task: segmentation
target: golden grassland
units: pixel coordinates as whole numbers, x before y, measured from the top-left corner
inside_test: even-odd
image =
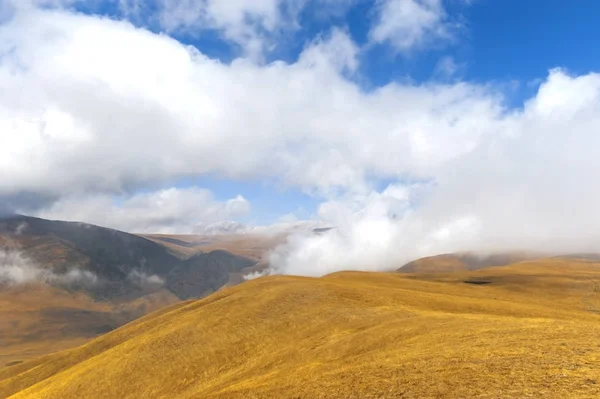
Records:
[[[77,346],[120,326],[135,318],[179,301],[174,295],[164,290],[134,300],[121,303],[98,302],[81,292],[75,293],[42,284],[26,284],[0,290],[0,367],[18,363],[50,353]]]
[[[443,254],[421,258],[402,266],[398,271],[404,273],[429,273],[452,272],[475,270],[485,267],[498,266],[503,266],[518,262],[548,257],[550,254],[545,254],[528,251],[529,252],[506,252],[494,253],[486,255],[466,252],[460,253]]]
[[[63,317],[57,317],[57,313],[68,314],[81,314],[81,312],[92,312],[96,315],[100,315],[96,323],[102,325],[106,324],[106,320],[102,315],[106,314],[109,310],[107,305],[93,302],[90,298],[82,294],[78,295],[70,294],[62,290],[39,284],[29,284],[3,290],[0,294],[0,367],[20,362],[46,354],[71,347],[80,345],[98,335],[89,332],[89,328],[94,326],[87,320],[67,320]],[[80,330],[82,326],[84,331]]]
[[[84,345],[0,370],[0,397],[23,398],[459,398],[479,397],[484,398],[591,398],[600,396],[600,263],[548,259],[468,272],[419,274],[341,272],[317,279],[281,276],[261,278],[222,290],[202,300],[186,302],[159,310]]]

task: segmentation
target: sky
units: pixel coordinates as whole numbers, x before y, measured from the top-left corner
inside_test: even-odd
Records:
[[[595,186],[600,165],[600,56],[596,50],[599,31],[600,3],[594,1],[528,0],[97,0],[0,0],[0,213],[21,213],[54,219],[83,221],[132,232],[173,233],[201,233],[207,231],[289,225],[308,220],[338,228],[320,236],[296,235],[270,256],[275,272],[318,275],[342,269],[383,270],[420,256],[466,250],[490,251],[513,250],[597,251],[600,240],[600,189]]]

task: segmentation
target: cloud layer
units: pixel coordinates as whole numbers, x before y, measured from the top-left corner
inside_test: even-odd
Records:
[[[76,286],[92,287],[98,283],[98,278],[94,273],[87,271],[73,268],[62,274],[57,274],[50,270],[39,267],[36,263],[26,257],[17,250],[0,250],[0,285],[13,285],[31,283],[40,283],[67,286],[78,285]]]
[[[182,234],[201,233],[215,223],[228,220],[233,220],[247,215],[250,211],[250,203],[240,196],[221,202],[216,200],[210,191],[196,188],[179,189],[173,188],[127,196],[122,200],[115,199],[113,196],[100,194],[92,195],[67,196],[35,213],[39,217],[56,220],[81,221],[113,228],[129,232],[143,233]]]
[[[358,85],[344,77],[343,71],[356,67],[356,47],[344,32],[338,31],[309,45],[295,64],[277,63],[261,66],[241,58],[226,66],[172,39],[135,28],[127,23],[56,11],[30,11],[0,27],[2,62],[0,66],[0,130],[4,144],[0,150],[0,165],[8,178],[0,180],[0,195],[31,191],[59,195],[90,190],[114,192],[156,181],[211,172],[227,178],[274,178],[311,192],[369,188],[368,177],[394,178],[403,174],[427,174],[442,163],[470,150],[501,112],[496,95],[487,88],[469,84],[415,86],[391,84],[367,94]]]
[[[487,122],[485,132],[468,152],[455,157],[436,170],[431,184],[416,184],[390,185],[383,191],[331,201],[321,205],[320,216],[337,224],[339,228],[322,235],[293,236],[287,245],[275,251],[271,259],[277,273],[320,275],[342,269],[377,270],[392,269],[418,257],[450,252],[474,250],[488,252],[512,250],[532,250],[556,253],[583,252],[598,252],[600,248],[600,218],[595,209],[600,200],[600,190],[593,183],[598,167],[597,149],[600,142],[600,75],[569,76],[564,70],[554,69],[541,86],[536,96],[528,101],[523,109],[510,112]]]
[[[226,179],[273,180],[323,199],[318,217],[339,227],[323,235],[293,236],[288,245],[275,251],[272,258],[275,272],[318,275],[341,269],[383,269],[395,267],[416,257],[449,251],[522,249],[562,251],[598,251],[600,220],[595,208],[600,199],[600,190],[593,185],[599,165],[600,75],[593,73],[577,76],[552,68],[533,97],[520,108],[507,108],[502,88],[492,84],[395,82],[367,91],[358,82],[361,49],[344,29],[335,29],[307,44],[296,61],[264,64],[251,57],[238,58],[227,65],[165,35],[158,35],[125,22],[55,10],[27,9],[0,26],[0,171],[0,196],[7,198],[34,192],[58,200],[41,214],[122,226],[129,230],[172,231],[173,225],[190,232],[202,220],[218,220],[248,213],[248,203],[241,197],[218,203],[203,189],[176,189],[140,194],[126,194],[151,184],[210,173]],[[440,0],[390,0],[378,2],[380,17],[371,32],[371,41],[392,43],[400,52],[419,47],[428,41],[452,41],[452,26]],[[276,1],[266,1],[229,13],[219,29],[226,31],[229,21],[239,29],[239,16],[256,12],[263,30],[276,29],[280,8],[273,12]],[[125,195],[123,202],[113,203],[114,195]],[[206,9],[217,3],[203,2]]]

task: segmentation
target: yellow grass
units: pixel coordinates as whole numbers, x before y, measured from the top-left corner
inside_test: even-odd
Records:
[[[0,369],[4,366],[18,363],[50,353],[80,345],[135,318],[179,301],[173,294],[164,290],[134,300],[121,303],[96,302],[83,293],[71,293],[62,289],[42,284],[25,284],[0,291]]]
[[[172,306],[134,322],[78,348],[0,370],[0,397],[25,398],[440,398],[534,398],[600,397],[600,293],[596,292],[600,278],[600,264],[547,260],[468,272],[424,275],[344,272],[317,279],[293,277],[267,277],[228,288],[202,300]],[[464,280],[491,282],[486,285],[465,284]]]

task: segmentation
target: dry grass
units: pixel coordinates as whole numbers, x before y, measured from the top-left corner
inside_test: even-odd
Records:
[[[495,266],[503,266],[522,261],[542,258],[550,256],[548,254],[544,254],[532,252],[504,252],[492,254],[480,254],[465,252],[461,253],[444,254],[421,258],[413,261],[401,267],[398,271],[404,273],[439,273],[465,271],[481,269],[481,268]]]
[[[174,295],[165,290],[130,301],[120,303],[96,302],[82,292],[71,293],[62,289],[41,284],[27,284],[0,290],[0,370],[4,366],[18,363],[47,354],[81,345],[86,342],[143,315],[179,301]]]
[[[38,357],[42,355],[82,344],[99,335],[101,332],[93,333],[94,329],[98,330],[107,323],[108,306],[94,302],[84,294],[70,294],[62,290],[40,284],[19,286],[0,291],[0,367]],[[91,322],[84,312],[96,319]],[[67,319],[70,314],[76,316]]]
[[[595,291],[600,280],[600,264],[547,260],[468,272],[423,275],[371,273],[338,273],[319,279],[292,277],[267,277],[224,290],[202,300],[175,305],[142,318],[81,347],[0,370],[0,397],[29,398],[444,398],[600,397],[600,294]],[[490,282],[486,285],[465,284],[464,280]]]

